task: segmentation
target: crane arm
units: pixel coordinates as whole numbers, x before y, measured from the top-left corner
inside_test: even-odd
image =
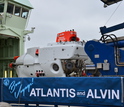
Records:
[[[121,0],[100,0],[106,5],[111,5],[118,2],[123,1]]]
[[[106,28],[106,26],[102,27],[100,27],[100,31],[103,36],[105,34],[111,32],[122,29],[124,28],[124,23],[122,23],[120,24]]]

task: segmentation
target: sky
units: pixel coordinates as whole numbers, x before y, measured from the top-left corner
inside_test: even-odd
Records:
[[[124,6],[124,2],[119,2],[110,6],[109,6],[106,8],[103,7],[104,3],[100,1],[102,0],[29,0],[32,5],[34,8],[31,13],[27,27],[27,29],[31,30],[31,27],[35,27],[34,33],[28,34],[27,38],[29,35],[31,39],[29,42],[26,37],[25,48],[28,49],[26,48],[37,47],[42,47],[47,46],[47,43],[51,43],[55,42],[57,34],[58,33],[69,30],[73,29],[77,32],[77,36],[81,39],[79,40],[84,40],[86,41],[94,39],[99,39],[101,36],[99,28],[100,27],[104,26],[109,27],[123,22],[124,20],[124,12],[123,14]],[[123,30],[119,30],[121,31],[111,32],[119,36],[123,36]],[[109,20],[110,16],[112,18]],[[115,12],[114,14],[112,13]]]

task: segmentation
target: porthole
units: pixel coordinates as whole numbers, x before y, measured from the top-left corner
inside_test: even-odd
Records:
[[[57,64],[53,64],[53,69],[54,71],[58,71],[59,70],[59,66]]]

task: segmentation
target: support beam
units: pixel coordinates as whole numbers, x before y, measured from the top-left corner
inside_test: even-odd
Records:
[[[103,36],[105,34],[111,32],[122,29],[124,28],[124,23],[122,23],[111,27],[106,28],[106,26],[102,27],[100,27],[100,31]]]

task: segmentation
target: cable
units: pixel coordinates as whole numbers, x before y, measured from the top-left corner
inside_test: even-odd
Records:
[[[104,26],[106,25],[115,13],[121,4],[122,2],[122,0],[114,11],[106,22]]]
[[[112,34],[108,35],[102,35],[102,37],[98,40],[103,42],[106,43],[108,37],[111,39],[115,47],[118,47],[118,37],[117,39],[116,35]],[[113,39],[113,37],[114,37],[114,38]]]

